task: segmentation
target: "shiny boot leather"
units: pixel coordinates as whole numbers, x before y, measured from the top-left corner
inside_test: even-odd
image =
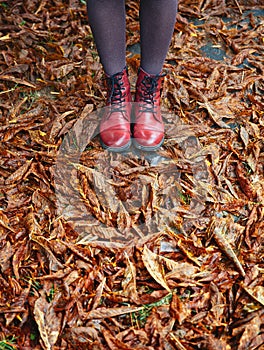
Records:
[[[133,140],[134,146],[145,151],[155,151],[161,146],[164,140],[164,126],[160,109],[160,93],[163,75],[151,75],[147,73],[140,67],[136,87],[136,91],[134,111],[134,119]]]
[[[121,152],[127,150],[131,144],[130,118],[131,110],[131,99],[130,86],[128,77],[127,68],[122,71],[111,76],[106,76],[107,94],[107,106],[104,110],[100,125],[100,137],[102,146],[106,149],[113,152]]]

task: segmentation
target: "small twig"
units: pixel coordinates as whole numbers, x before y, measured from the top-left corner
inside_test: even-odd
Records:
[[[242,10],[238,2],[238,0],[234,0],[237,7],[238,7],[240,14],[243,14]]]

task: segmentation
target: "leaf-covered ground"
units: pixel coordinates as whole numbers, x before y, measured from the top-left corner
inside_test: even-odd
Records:
[[[131,151],[124,155],[110,154],[102,149],[97,137],[91,137],[98,125],[97,110],[104,106],[103,74],[88,23],[84,1],[40,0],[0,1],[0,310],[0,349],[111,349],[170,350],[174,349],[251,350],[264,348],[264,208],[264,146],[264,9],[262,1],[222,0],[187,0],[180,3],[177,24],[165,66],[166,72],[163,93],[163,106],[165,110],[166,138],[164,145],[156,155],[137,154]],[[139,59],[137,52],[139,40],[138,1],[127,1],[127,23],[128,63],[131,82],[135,82]],[[89,145],[80,150],[80,136],[86,135]]]

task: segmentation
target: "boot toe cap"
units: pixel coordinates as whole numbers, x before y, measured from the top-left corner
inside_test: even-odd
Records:
[[[162,145],[164,138],[164,133],[160,131],[148,130],[141,130],[140,132],[134,133],[134,143],[137,148],[148,150],[154,150],[158,148]]]
[[[122,130],[118,131],[119,130],[110,131],[112,130],[107,130],[100,133],[101,142],[104,148],[112,148],[121,149],[125,147],[129,147],[131,142],[130,137],[130,133],[126,132]]]

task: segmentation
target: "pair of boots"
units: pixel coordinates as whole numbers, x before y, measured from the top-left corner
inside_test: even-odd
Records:
[[[164,140],[164,126],[160,110],[160,92],[163,75],[151,75],[147,73],[140,67],[139,71],[136,86],[135,102],[132,110],[132,103],[127,67],[124,70],[111,76],[106,76],[107,88],[107,108],[102,117],[100,124],[100,136],[102,146],[108,150],[114,152],[122,152],[128,150],[131,145],[131,132],[133,135],[133,143],[135,147],[144,151],[155,151],[161,146]]]

